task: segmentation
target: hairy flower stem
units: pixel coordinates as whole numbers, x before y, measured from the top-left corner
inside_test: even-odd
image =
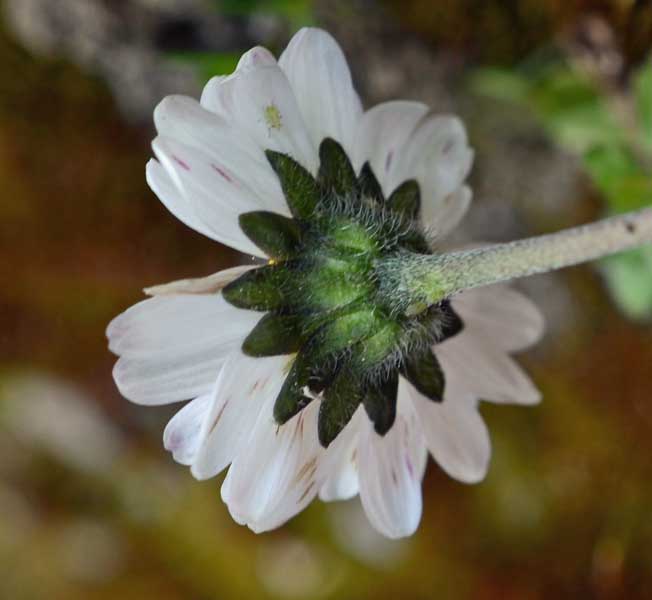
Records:
[[[403,298],[403,308],[416,306],[422,303],[431,305],[463,290],[554,270],[588,261],[652,242],[652,207],[555,233],[482,248],[437,255],[410,255],[395,259],[398,264],[384,270],[390,275],[394,288]]]

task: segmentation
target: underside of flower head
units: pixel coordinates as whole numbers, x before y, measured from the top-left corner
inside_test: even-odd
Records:
[[[278,527],[318,497],[329,502],[358,495],[373,527],[392,538],[413,534],[421,516],[421,484],[428,452],[450,476],[470,484],[484,478],[492,452],[488,432],[478,409],[479,398],[500,403],[534,404],[540,394],[510,356],[538,340],[544,326],[538,309],[522,295],[501,285],[453,295],[447,291],[468,288],[442,260],[449,255],[432,249],[431,237],[440,245],[465,214],[473,195],[465,183],[473,158],[462,122],[454,116],[436,114],[419,102],[389,101],[364,112],[343,53],[333,38],[320,29],[303,29],[293,37],[278,61],[262,47],[243,54],[234,74],[209,81],[199,102],[179,95],[164,99],[153,114],[158,134],[152,145],[156,156],[147,166],[147,180],[158,197],[176,217],[202,234],[259,260],[202,278],[183,280],[146,289],[149,296],[114,319],[107,329],[110,349],[119,355],[113,374],[122,395],[139,404],[153,405],[187,401],[164,428],[164,446],[199,479],[211,478],[228,467],[221,494],[235,520],[258,532]]]
[[[240,215],[240,225],[247,236],[270,257],[269,264],[247,272],[223,289],[225,300],[240,308],[268,312],[243,342],[244,353],[259,357],[297,353],[274,406],[274,417],[282,425],[319,396],[321,401],[318,420],[319,441],[327,447],[346,425],[362,403],[378,434],[385,435],[395,421],[399,373],[405,377],[422,393],[436,403],[443,400],[445,376],[431,347],[460,332],[462,322],[446,299],[431,306],[420,304],[403,308],[396,303],[394,293],[379,280],[379,268],[390,259],[405,253],[428,254],[432,252],[419,223],[420,191],[416,180],[404,181],[386,198],[368,161],[357,174],[341,145],[328,137],[319,146],[320,163],[316,178],[288,155],[268,150],[267,157],[279,179],[293,218],[261,210]]]

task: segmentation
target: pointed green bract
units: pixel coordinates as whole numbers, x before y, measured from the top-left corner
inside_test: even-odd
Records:
[[[463,330],[464,326],[463,322],[459,315],[455,312],[450,303],[450,301],[445,301],[440,304],[441,315],[440,319],[442,323],[441,328],[441,333],[438,341],[441,342],[457,335]]]
[[[382,205],[385,201],[381,186],[376,177],[369,163],[370,162],[365,162],[361,170],[358,180],[358,186],[363,197],[372,199]]]
[[[348,423],[362,400],[362,392],[359,382],[351,373],[341,372],[324,392],[324,399],[321,403],[318,418],[318,438],[323,447],[327,447],[337,436]]]
[[[417,390],[430,399],[436,402],[443,402],[445,383],[444,374],[438,360],[432,351],[428,348],[424,352],[406,357],[403,374]]]
[[[321,192],[314,178],[307,170],[288,155],[267,149],[266,154],[268,160],[278,177],[290,211],[298,219],[309,219],[313,214],[321,198]]]
[[[380,435],[385,435],[392,426],[395,420],[396,414],[398,379],[398,373],[395,372],[390,374],[389,378],[377,383],[370,384],[365,390],[363,404],[368,416],[373,423],[375,431]]]
[[[357,179],[353,168],[344,150],[340,144],[331,138],[325,138],[321,143],[319,149],[320,165],[317,180],[320,186],[324,189],[332,193],[333,192],[341,196],[355,192],[357,185]]]
[[[363,265],[335,257],[319,257],[311,261],[308,268],[298,274],[294,282],[297,288],[301,288],[303,293],[302,299],[306,306],[313,310],[333,310],[347,305],[361,297],[370,294],[373,289]]]
[[[335,318],[334,320],[323,327],[320,337],[320,342],[328,352],[338,352],[374,334],[381,325],[383,321],[381,316],[372,308],[363,308]]]
[[[238,217],[242,232],[270,257],[277,259],[293,258],[299,250],[301,242],[301,227],[297,221],[273,212],[263,211],[255,211],[242,214]]]
[[[268,264],[248,272],[224,288],[223,295],[228,302],[242,308],[267,312],[245,339],[241,350],[251,357],[297,354],[274,403],[273,416],[278,425],[285,424],[316,398],[319,403],[318,440],[326,448],[342,431],[362,403],[377,435],[386,435],[396,420],[399,373],[404,374],[421,393],[438,402],[443,399],[444,375],[430,347],[460,332],[463,324],[446,300],[431,304],[420,301],[405,303],[401,291],[403,283],[388,276],[404,258],[433,253],[417,221],[420,205],[419,185],[413,179],[398,186],[387,200],[369,162],[363,165],[358,176],[340,143],[326,137],[319,147],[320,165],[316,179],[289,155],[267,150],[266,155],[277,175],[294,219],[266,211],[248,212],[238,218],[243,232],[272,259]]]
[[[311,357],[299,352],[291,368],[275,401],[273,412],[275,421],[280,425],[285,423],[309,404],[312,399],[303,393],[304,388],[308,385],[310,377],[311,361]]]
[[[222,291],[223,297],[230,303],[239,308],[263,311],[273,310],[283,307],[286,303],[286,298],[283,291],[290,275],[289,270],[285,263],[275,265],[268,265],[246,272],[237,279],[226,286]]]
[[[242,348],[244,353],[250,356],[257,357],[291,354],[298,351],[302,344],[302,338],[300,334],[300,321],[296,316],[288,315],[279,315],[272,313],[267,313],[258,323],[243,342]]]
[[[409,219],[417,219],[420,207],[420,189],[416,180],[407,180],[392,192],[388,200],[388,206],[393,210],[401,214]]]

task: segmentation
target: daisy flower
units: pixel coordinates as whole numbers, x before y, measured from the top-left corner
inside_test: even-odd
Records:
[[[234,519],[258,532],[278,527],[318,497],[326,501],[359,497],[374,528],[392,539],[409,535],[417,528],[422,512],[421,482],[429,455],[452,477],[469,484],[485,477],[491,452],[488,432],[478,409],[479,400],[530,405],[539,402],[539,392],[509,354],[527,348],[543,334],[543,320],[532,302],[500,282],[571,264],[649,240],[652,219],[647,211],[540,238],[447,254],[434,248],[463,217],[472,198],[465,181],[473,161],[463,124],[454,116],[440,115],[418,102],[392,101],[364,112],[342,51],[330,35],[319,29],[301,29],[278,59],[260,46],[243,55],[233,75],[212,78],[199,101],[175,95],[164,99],[153,113],[157,132],[146,181],[166,207],[190,228],[259,260],[202,278],[179,281],[147,289],[148,298],[117,317],[108,327],[109,348],[120,357],[113,374],[121,394],[137,404],[156,405],[187,401],[164,429],[164,446],[199,479],[210,478],[229,468],[220,493]]]

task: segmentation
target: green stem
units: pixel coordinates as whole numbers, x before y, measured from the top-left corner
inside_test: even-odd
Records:
[[[482,248],[437,255],[412,255],[398,259],[402,264],[395,273],[400,273],[399,280],[394,277],[394,286],[409,299],[409,304],[423,302],[430,305],[463,290],[554,270],[588,261],[652,242],[652,207],[551,234]]]

